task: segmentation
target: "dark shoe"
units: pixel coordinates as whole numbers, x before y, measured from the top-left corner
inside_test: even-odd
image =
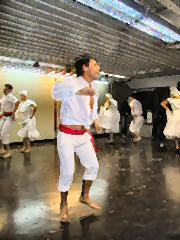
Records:
[[[176,149],[176,154],[180,154],[180,148],[178,149]]]

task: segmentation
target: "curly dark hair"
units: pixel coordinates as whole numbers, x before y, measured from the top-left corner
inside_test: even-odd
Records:
[[[9,84],[5,84],[4,87],[10,90],[13,90],[13,86]]]
[[[74,65],[77,76],[77,77],[82,76],[84,75],[83,66],[84,65],[88,67],[89,65],[90,60],[93,59],[95,60],[95,58],[94,58],[90,55],[88,54],[84,54],[86,55],[83,55],[77,58],[75,61]]]

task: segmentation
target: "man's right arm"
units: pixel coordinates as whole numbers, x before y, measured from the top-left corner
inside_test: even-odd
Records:
[[[82,90],[82,86],[81,86],[75,81],[79,81],[77,79],[73,79],[71,78],[73,77],[65,79],[61,84],[60,82],[55,84],[53,89],[52,98],[57,101],[61,101],[65,103],[66,102],[70,101],[75,95],[91,96],[95,95],[95,90],[89,87],[83,88]]]
[[[79,81],[77,80],[72,79],[72,77],[67,77],[63,82],[59,82],[54,85],[52,93],[52,98],[57,101],[68,102],[76,93],[76,92],[80,90],[82,88],[74,81]]]

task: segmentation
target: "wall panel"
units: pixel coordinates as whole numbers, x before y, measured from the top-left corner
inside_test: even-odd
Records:
[[[3,95],[2,90],[3,90],[3,86],[5,83],[9,83],[13,85],[14,87],[14,95],[18,97],[19,98],[18,90],[25,89],[27,90],[29,94],[29,98],[33,100],[37,103],[38,107],[37,114],[36,113],[38,130],[39,130],[42,137],[42,139],[53,139],[54,137],[54,105],[53,101],[51,97],[51,91],[54,81],[53,79],[44,76],[40,76],[34,73],[20,72],[14,73],[16,72],[0,72],[0,97]],[[12,142],[17,142],[21,140],[17,135],[17,131],[19,130],[20,126],[19,126],[16,121],[13,126],[11,141]]]

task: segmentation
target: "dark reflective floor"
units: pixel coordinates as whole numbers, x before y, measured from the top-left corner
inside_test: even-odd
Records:
[[[0,240],[22,240],[37,239],[46,240],[74,240],[78,239],[89,240],[148,240],[152,239],[161,240],[173,240],[180,239],[180,157],[174,153],[173,145],[168,143],[166,153],[160,153],[156,145],[149,140],[144,140],[140,143],[135,145],[126,140],[121,139],[117,139],[117,143],[113,146],[107,145],[103,139],[97,139],[98,146],[103,150],[98,155],[100,166],[99,176],[92,190],[92,196],[96,201],[102,205],[102,212],[97,212],[86,207],[78,203],[78,199],[81,187],[81,179],[83,170],[77,159],[76,162],[76,172],[74,176],[74,183],[69,198],[71,225],[60,226],[58,219],[59,203],[59,194],[56,189],[56,185],[59,173],[59,164],[56,151],[56,146],[52,143],[40,145],[34,147],[31,155],[23,155],[14,150],[12,160],[6,160],[0,159]]]

